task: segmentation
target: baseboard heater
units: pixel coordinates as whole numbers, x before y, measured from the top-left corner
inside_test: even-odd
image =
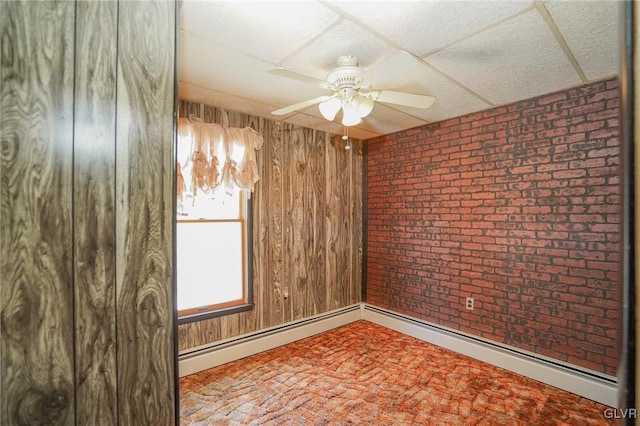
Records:
[[[293,322],[224,340],[211,344],[188,349],[179,353],[179,376],[182,377],[271,349],[336,328],[362,319],[361,304],[357,304]]]
[[[305,338],[363,319],[379,325],[502,368],[615,408],[618,403],[618,396],[616,378],[587,370],[546,357],[480,338],[377,307],[362,303],[332,311],[312,317],[194,348],[179,353],[179,376],[183,377]]]
[[[458,331],[431,324],[421,320],[369,305],[365,304],[363,310],[363,319],[410,336],[488,363],[553,386],[613,407],[617,407],[618,401],[616,378],[598,373],[515,348],[475,337]]]

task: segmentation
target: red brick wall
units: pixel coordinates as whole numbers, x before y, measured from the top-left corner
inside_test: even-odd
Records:
[[[620,221],[618,114],[618,84],[615,78],[367,141],[367,175],[367,303],[614,376],[618,353]],[[475,298],[475,310],[465,310],[465,297]]]

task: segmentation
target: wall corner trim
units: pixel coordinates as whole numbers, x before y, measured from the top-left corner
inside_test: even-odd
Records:
[[[410,317],[370,305],[365,304],[363,311],[363,319],[379,325],[470,357],[499,367],[612,407],[617,407],[618,394],[616,378],[577,367],[511,347],[484,340],[459,332],[438,326]]]

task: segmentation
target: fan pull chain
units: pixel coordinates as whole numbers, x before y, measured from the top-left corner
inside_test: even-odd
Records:
[[[341,139],[345,141],[345,145],[344,149],[346,150],[350,150],[351,148],[351,146],[348,135],[348,126],[344,126],[344,134]]]

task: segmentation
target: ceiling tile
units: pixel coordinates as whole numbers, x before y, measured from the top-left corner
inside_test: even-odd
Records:
[[[180,80],[179,85],[179,99],[186,100],[207,105],[218,107],[233,111],[241,112],[255,116],[259,116],[269,118],[274,117],[269,114],[274,107],[256,101],[231,95],[194,85]]]
[[[408,107],[392,106],[393,108],[430,122],[435,122],[489,108],[493,106],[443,76],[428,66],[424,65],[410,73],[403,75],[398,83],[389,85],[383,88],[417,94],[435,96],[437,101],[427,109],[420,109]]]
[[[335,122],[330,122],[322,118],[314,117],[314,116],[302,113],[297,113],[285,118],[284,122],[302,127],[319,130],[335,134],[342,134],[343,130],[343,126]]]
[[[446,48],[425,58],[426,61],[484,98],[496,104],[503,104],[547,93],[577,84],[581,82],[573,67],[538,11],[534,9]]]
[[[397,49],[353,23],[345,20],[332,28],[292,57],[282,62],[281,65],[292,70],[313,76],[320,79],[324,80],[329,72],[336,67],[336,60],[342,55],[355,55],[359,61],[359,66],[366,68],[391,56],[396,53]]]
[[[340,135],[344,135],[344,126],[337,122],[332,122],[308,114],[298,113],[284,119],[284,122],[306,128],[314,129],[325,132]],[[349,128],[349,136],[358,139],[367,139],[378,136],[379,134],[353,127]]]
[[[548,1],[545,6],[586,76],[590,80],[602,78],[618,74],[620,64],[619,21],[621,14],[620,9],[623,3],[619,1],[600,1]]]
[[[380,134],[387,134],[420,126],[427,124],[425,121],[389,107],[381,103],[376,103],[371,114],[363,119],[363,123],[356,127]]]
[[[277,107],[281,107],[326,94],[326,90],[314,85],[277,76],[267,72],[274,67],[269,63],[225,47],[212,43],[201,37],[189,33],[181,32],[180,45],[180,61],[178,72],[180,80],[188,83],[248,99],[252,99]],[[282,80],[286,80],[286,85],[282,87]]]
[[[319,2],[299,1],[205,1],[185,0],[181,8],[181,27],[226,47],[230,47],[273,63],[277,63],[308,42],[320,32],[328,28],[341,17]]]
[[[373,132],[363,129],[357,127],[353,127],[349,129],[348,135],[349,137],[361,140],[365,140],[374,138],[382,135],[383,134]],[[339,133],[337,134],[341,134],[343,133]]]
[[[205,1],[183,0],[181,6],[180,58],[178,66],[180,98],[339,134],[344,130],[339,122],[329,122],[320,116],[317,105],[285,116],[270,115],[275,109],[331,93],[319,85],[268,73],[277,65],[324,80],[328,71],[334,68],[337,57],[346,54],[356,55],[365,71],[365,83],[375,83],[374,88],[432,95],[438,99],[431,108],[424,110],[379,103],[361,125],[349,129],[354,137],[364,139],[466,114],[489,107],[548,93],[581,84],[580,79],[548,25],[550,16],[588,78],[593,80],[617,74],[619,59],[617,36],[621,22],[617,10],[622,3],[615,1],[555,1],[483,0],[471,1],[435,0],[413,1]],[[407,50],[426,62],[418,69],[402,71],[407,64],[402,61],[387,61],[399,50]],[[550,12],[542,17],[543,6]]]
[[[377,1],[338,1],[330,3],[349,15],[403,48],[418,56],[422,56],[438,49],[532,6],[532,1],[509,0],[503,1],[479,1],[400,1],[392,3]]]

